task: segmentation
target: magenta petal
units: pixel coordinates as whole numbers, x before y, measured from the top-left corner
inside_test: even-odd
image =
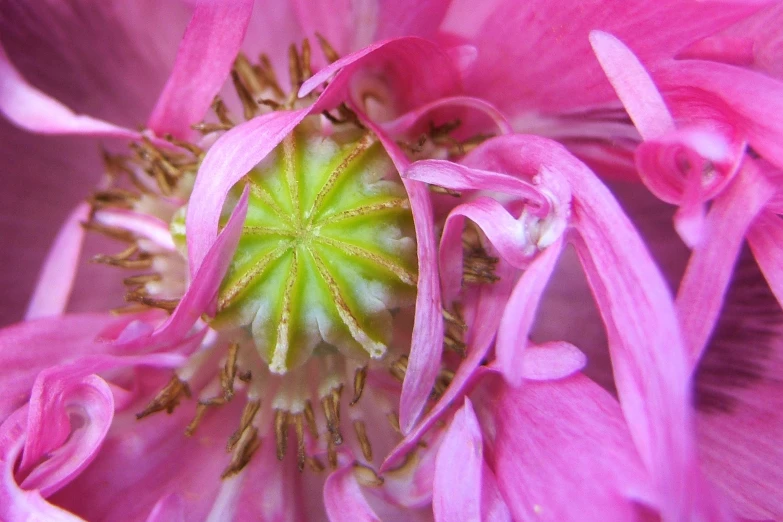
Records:
[[[23,445],[24,427],[26,413],[25,409],[19,409],[0,426],[0,474],[0,519],[10,521],[83,522],[82,519],[45,501],[38,490],[26,491],[21,489],[16,482],[14,475],[14,468]]]
[[[538,345],[532,344],[526,347],[522,359],[522,377],[525,379],[543,381],[563,379],[581,371],[587,365],[587,356],[575,346],[565,341],[554,341]]]
[[[752,224],[747,234],[747,239],[754,256],[771,289],[778,301],[783,307],[783,222],[780,217],[768,211],[762,211]]]
[[[397,114],[407,112],[436,99],[456,94],[461,84],[459,72],[446,51],[432,42],[414,37],[403,37],[374,44],[341,58],[318,72],[304,82],[299,91],[299,97],[305,96],[337,73],[317,103],[320,110],[333,107],[349,98],[348,91],[350,81],[354,74],[363,69],[383,71],[383,85],[388,85],[391,108]],[[365,94],[359,85],[353,95],[360,109],[364,112],[365,98]]]
[[[517,387],[521,385],[525,374],[526,357],[525,353],[529,333],[533,324],[540,300],[544,290],[549,281],[562,249],[562,243],[558,241],[540,254],[524,272],[514,288],[503,313],[498,332],[496,348],[497,365],[507,382],[512,386]]]
[[[746,231],[772,194],[774,189],[757,173],[755,166],[746,162],[742,172],[720,197],[716,198],[707,217],[704,234],[709,239],[696,247],[681,282],[677,297],[677,307],[690,362],[694,365],[701,355],[718,318],[734,265],[739,254]]]
[[[481,520],[482,471],[484,466],[482,434],[470,400],[466,398],[463,407],[456,412],[448,427],[437,454],[435,466],[435,474],[433,488],[433,509],[436,521],[440,522]]]
[[[434,36],[440,26],[452,0],[431,0],[424,2],[417,0],[400,0],[396,1],[379,1],[375,2],[378,6],[378,19],[375,40],[377,41],[389,38],[407,35],[426,37]]]
[[[49,251],[25,315],[26,320],[35,319],[41,317],[61,314],[65,309],[70,296],[80,257],[85,231],[81,224],[88,216],[90,206],[83,202],[71,213],[59,232]]]
[[[139,133],[86,116],[76,114],[64,105],[28,84],[10,62],[1,45],[0,48],[0,111],[15,124],[29,131],[46,134],[78,134],[133,139],[140,139]]]
[[[324,486],[324,500],[327,514],[331,522],[358,522],[381,521],[367,502],[354,476],[352,467],[346,467],[337,470],[329,475]]]
[[[233,0],[229,2],[210,0],[197,0],[195,8],[180,45],[173,71],[166,84],[148,121],[148,127],[161,136],[167,133],[183,138],[189,134],[191,125],[201,120],[226,79],[243,40],[253,7],[253,0]]]
[[[462,96],[456,96],[436,100],[403,115],[392,121],[382,124],[383,128],[391,135],[401,135],[410,129],[428,113],[437,109],[448,107],[463,107],[473,109],[484,114],[492,120],[502,134],[507,134],[513,131],[511,125],[503,114],[491,104],[479,98]]]
[[[32,465],[47,453],[47,460],[33,468],[22,484],[22,488],[39,490],[43,496],[49,496],[69,482],[94,459],[110,427],[114,412],[114,400],[109,386],[98,376],[90,375],[77,380],[66,377],[49,379],[47,393],[39,402],[35,386],[28,414],[27,438],[21,468]],[[72,431],[71,424],[74,416],[81,418],[81,427]],[[45,379],[43,371],[38,381]]]
[[[159,500],[145,522],[185,522],[184,513],[184,502],[181,496],[177,494],[169,494]]]
[[[108,314],[85,314],[45,318],[24,322],[0,330],[0,364],[6,368],[13,368],[14,371],[4,373],[2,382],[4,391],[0,396],[0,422],[27,400],[33,384],[38,373],[47,368],[84,355],[106,353],[109,348],[107,343],[96,341],[97,333],[120,320]]]
[[[159,218],[129,210],[121,209],[101,209],[94,212],[92,217],[93,221],[109,227],[118,228],[132,232],[136,237],[147,239],[153,242],[162,249],[170,251],[175,251],[176,247],[172,239],[168,223]]]
[[[565,380],[548,383],[531,383],[518,390],[504,385],[495,410],[496,430],[494,463],[499,486],[514,518],[520,520],[564,521],[573,520],[598,522],[636,520],[635,502],[649,502],[653,500],[652,485],[636,451],[618,404],[606,391],[582,375],[576,375]]]
[[[646,140],[659,137],[674,130],[674,121],[652,79],[633,52],[613,35],[600,31],[591,31],[590,42],[603,69],[641,136]]]
[[[225,199],[230,189],[280,143],[308,113],[308,109],[290,112],[280,111],[257,117],[245,123],[238,125],[219,138],[207,153],[200,167],[188,207],[186,222],[189,260],[191,276],[195,275],[217,236],[219,219],[222,212]]]

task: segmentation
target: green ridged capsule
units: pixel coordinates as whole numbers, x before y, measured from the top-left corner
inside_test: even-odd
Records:
[[[392,336],[391,310],[414,303],[417,267],[413,225],[409,202],[393,163],[373,133],[354,131],[324,137],[308,122],[303,123],[245,177],[250,189],[248,212],[239,246],[218,294],[218,313],[212,324],[215,328],[241,327],[249,329],[259,354],[273,372],[282,374],[304,363],[313,355],[338,351],[358,361],[384,356]]]

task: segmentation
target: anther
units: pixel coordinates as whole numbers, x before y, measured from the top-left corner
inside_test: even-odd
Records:
[[[308,79],[312,75],[311,58],[311,49],[309,41],[306,37],[302,43],[301,63],[303,79]]]
[[[460,198],[462,194],[458,191],[450,189],[436,185],[430,184],[428,187],[430,191],[434,193],[448,195],[453,197]]]
[[[316,472],[322,472],[325,468],[322,462],[316,457],[306,457],[306,462],[308,466],[312,471]]]
[[[159,281],[161,280],[161,275],[157,273],[153,273],[149,274],[142,274],[125,278],[123,280],[124,285],[129,286],[144,285],[147,283]]]
[[[282,98],[284,97],[284,93],[277,79],[274,68],[268,55],[262,53],[259,57],[260,67],[256,70],[263,75],[267,83],[273,90],[278,97]]]
[[[185,435],[190,438],[195,432],[197,428],[204,416],[209,406],[208,404],[198,403],[196,408],[196,412],[194,418],[188,425],[185,430]]]
[[[237,356],[239,347],[239,343],[230,343],[228,350],[227,359],[220,373],[220,382],[224,397],[228,402],[233,398],[234,392],[234,386],[237,370]]]
[[[82,222],[82,227],[87,230],[96,232],[111,238],[126,242],[134,242],[135,238],[132,233],[131,233],[126,230],[119,228],[107,226],[94,221]]]
[[[304,412],[305,419],[310,433],[313,438],[318,439],[318,431],[315,419],[314,412],[311,401],[307,400],[305,403]]]
[[[140,196],[136,193],[128,190],[117,188],[113,188],[96,192],[89,198],[92,208],[112,207],[128,209],[133,207],[134,203],[139,200]]]
[[[242,437],[243,433],[250,427],[252,422],[260,408],[260,401],[254,400],[256,401],[249,401],[245,406],[240,422],[239,428],[232,434],[227,443],[227,451],[232,451]]]
[[[398,415],[394,412],[389,412],[386,417],[394,431],[401,434],[401,432]]]
[[[381,487],[384,483],[384,479],[378,475],[372,468],[357,462],[355,462],[353,466],[353,473],[359,484],[368,487]]]
[[[230,128],[234,126],[234,123],[231,119],[228,114],[228,110],[223,100],[219,96],[215,96],[212,103],[211,107],[218,119],[221,124]]]
[[[403,355],[391,364],[389,370],[393,377],[402,383],[405,377],[407,369],[407,356]]]
[[[240,373],[239,373],[237,377],[241,381],[245,383],[249,383],[252,379],[252,374],[251,370],[246,370]]]
[[[350,403],[351,406],[355,405],[360,399],[362,395],[365,385],[367,376],[368,366],[362,366],[355,371],[353,384],[354,392],[353,397]]]
[[[121,268],[139,270],[150,269],[154,260],[150,257],[141,257],[137,259],[118,259],[117,257],[101,254],[94,256],[90,261],[94,263],[104,264]]]
[[[274,426],[276,445],[276,452],[278,460],[282,460],[284,459],[287,447],[288,415],[288,412],[285,410],[275,410]]]
[[[201,123],[192,124],[191,128],[203,134],[209,134],[214,132],[230,130],[234,126],[229,124],[219,123],[213,123],[201,122]]]
[[[235,60],[234,65],[238,78],[246,89],[251,98],[256,98],[260,96],[262,92],[261,78],[257,75],[255,70],[245,54],[240,52]]]
[[[258,106],[254,100],[253,96],[245,85],[241,80],[237,71],[236,68],[231,71],[231,76],[234,87],[243,107],[243,115],[246,120],[252,119],[258,113]]]
[[[326,418],[328,431],[331,435],[330,439],[334,444],[339,445],[342,443],[342,436],[339,427],[339,419],[336,406],[333,400],[333,395],[328,395],[321,400],[322,407]]]
[[[161,299],[152,297],[136,292],[131,292],[125,295],[125,300],[129,302],[136,302],[151,307],[161,309],[168,312],[172,312],[179,305],[180,299]]]
[[[498,258],[489,256],[482,250],[475,250],[463,258],[463,280],[468,283],[493,283],[501,279],[493,273],[499,260]]]
[[[338,464],[336,447],[332,439],[330,437],[327,441],[327,452],[328,462],[331,469],[336,469]]]
[[[302,67],[298,53],[295,44],[291,44],[289,48],[289,73],[291,85],[291,95],[292,99],[296,98],[298,90],[303,82],[302,77]]]
[[[196,157],[200,157],[204,154],[204,150],[192,143],[186,141],[180,140],[167,133],[164,135],[164,139],[169,142],[178,147],[186,150]]]
[[[175,374],[168,383],[155,397],[142,412],[136,414],[136,418],[140,419],[157,412],[165,410],[169,414],[173,412],[175,408],[179,403],[181,396],[191,397],[191,392],[186,382],[179,379],[179,377]]]
[[[339,59],[339,55],[329,43],[321,34],[316,32],[316,37],[324,55],[329,63],[333,63],[335,61]]]
[[[224,479],[237,473],[243,469],[249,462],[253,454],[259,448],[261,443],[255,427],[251,427],[248,429],[244,430],[232,455],[231,461],[220,477]]]
[[[369,439],[366,432],[366,426],[364,422],[360,420],[355,420],[353,424],[363,455],[367,461],[372,461],[373,456],[372,449]]]
[[[304,427],[304,416],[301,412],[294,416],[294,423],[297,442],[297,465],[299,472],[303,471],[305,463],[305,450]]]

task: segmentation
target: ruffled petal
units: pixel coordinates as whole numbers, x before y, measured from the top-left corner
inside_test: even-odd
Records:
[[[37,379],[29,406],[27,422],[27,436],[20,471],[29,472],[21,485],[24,489],[40,491],[42,495],[47,497],[64,486],[88,466],[95,457],[112,422],[114,411],[114,402],[112,392],[104,380],[94,375],[73,377],[66,371],[54,370],[42,372]],[[78,418],[81,425],[78,429],[72,429],[73,418]],[[41,389],[45,384],[46,390]]]
[[[705,224],[705,241],[696,247],[680,284],[676,302],[690,364],[695,365],[702,353],[718,318],[734,265],[737,259],[747,230],[773,192],[772,187],[757,172],[752,163],[747,163],[739,176],[713,204]]]
[[[482,97],[495,104],[512,117],[527,111],[543,113],[561,113],[572,109],[609,102],[614,99],[610,84],[601,75],[600,68],[591,51],[588,35],[591,30],[601,30],[615,35],[635,50],[643,63],[653,64],[663,59],[672,58],[684,46],[740,20],[758,10],[762,6],[745,3],[686,3],[671,1],[650,3],[643,0],[617,0],[587,4],[565,1],[529,2],[521,5],[517,0],[499,0],[483,2],[480,7],[468,0],[455,0],[442,29],[463,35],[481,51],[467,83],[468,92]]]
[[[528,339],[544,289],[548,283],[562,250],[562,243],[558,241],[539,255],[524,272],[514,288],[503,313],[498,332],[496,347],[497,367],[511,386],[520,386],[525,376],[527,363],[526,347]]]
[[[201,120],[226,79],[244,37],[253,7],[253,0],[237,0],[230,2],[218,2],[211,0],[199,0],[196,4],[193,15],[181,42],[173,70],[148,121],[148,127],[161,136],[168,133],[180,138],[186,138],[190,132],[190,126]]]
[[[62,227],[50,249],[27,309],[24,320],[30,320],[42,317],[62,314],[66,308],[71,292],[76,274],[85,232],[81,222],[88,218],[89,207],[86,203],[82,203],[71,213]]]
[[[108,314],[86,314],[46,318],[28,321],[0,330],[0,357],[3,367],[15,369],[11,372],[5,372],[2,379],[4,393],[0,395],[0,421],[4,419],[25,402],[28,398],[36,377],[43,369],[83,356],[107,352],[110,348],[107,343],[96,340],[100,332],[114,323],[127,323],[127,319],[120,320]]]
[[[360,487],[355,478],[351,467],[346,467],[337,470],[329,475],[324,486],[324,502],[329,520],[333,522],[380,522],[380,520],[368,503],[363,494]]]
[[[578,520],[582,521],[635,520],[638,513],[636,503],[649,503],[655,500],[651,481],[636,451],[618,404],[607,392],[584,376],[576,375],[567,379],[550,383],[530,383],[519,390],[503,385],[495,410],[496,429],[494,463],[499,486],[514,518],[518,520]]]
[[[119,344],[127,349],[140,348],[151,350],[164,346],[171,346],[183,342],[185,335],[204,313],[213,314],[220,285],[232,259],[240,238],[247,211],[249,187],[245,187],[241,197],[224,228],[207,252],[187,290],[174,311],[167,321],[149,336],[142,336]],[[191,202],[190,209],[195,205]]]
[[[436,456],[435,474],[433,488],[433,510],[436,522],[481,520],[482,473],[484,465],[482,434],[470,400],[466,398],[464,404],[455,414],[451,421]]]
[[[755,258],[771,289],[778,301],[783,307],[783,222],[780,217],[768,211],[762,211],[752,224],[747,233],[747,240]]]
[[[663,99],[648,73],[636,57],[622,42],[612,35],[601,31],[592,31],[589,36],[592,47],[605,73],[643,139],[647,140],[660,137],[674,130],[674,121]]]
[[[16,125],[29,131],[44,134],[78,134],[130,139],[141,139],[140,133],[87,116],[76,114],[63,104],[32,86],[26,81],[11,63],[1,45],[0,47],[0,111]]]

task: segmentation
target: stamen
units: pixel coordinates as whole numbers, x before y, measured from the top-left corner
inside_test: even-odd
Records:
[[[240,51],[234,63],[234,68],[237,74],[238,78],[242,82],[243,86],[252,99],[257,98],[262,94],[261,78],[257,75],[252,65],[245,54]]]
[[[353,473],[359,484],[368,487],[381,487],[384,483],[384,479],[378,475],[372,468],[356,462],[353,467]]]
[[[253,426],[248,429],[244,430],[232,455],[231,461],[220,477],[224,479],[237,473],[243,469],[249,462],[253,454],[260,448],[261,442],[257,434],[258,430]]]
[[[203,122],[201,123],[194,124],[190,127],[203,134],[209,134],[215,132],[230,130],[234,125],[230,125],[221,123],[209,123]]]
[[[335,444],[331,438],[327,438],[327,453],[328,461],[329,465],[332,470],[337,469],[338,462],[337,458],[337,454]]]
[[[259,57],[260,66],[258,70],[263,76],[269,86],[274,90],[276,95],[280,98],[284,98],[285,94],[282,89],[277,79],[275,71],[267,54],[262,53]]]
[[[94,221],[82,222],[82,227],[89,231],[93,231],[114,239],[126,242],[134,242],[135,238],[132,233],[131,233],[126,230],[114,227],[107,226]]]
[[[180,140],[174,137],[170,134],[165,134],[164,139],[177,146],[181,148],[186,150],[196,157],[200,157],[204,155],[204,150],[192,143],[186,141]],[[214,108],[214,101],[213,106]]]
[[[308,456],[305,460],[309,468],[316,473],[324,471],[325,468],[322,462],[316,457],[312,457]]]
[[[389,368],[390,372],[401,384],[404,380],[407,369],[407,365],[408,359],[406,355],[403,355],[393,362]]]
[[[332,63],[339,59],[339,55],[324,37],[320,33],[316,32],[315,35],[321,48],[324,55],[329,63]]]
[[[471,253],[463,257],[463,280],[467,283],[494,283],[500,279],[494,272],[499,259],[495,257],[490,257],[481,249],[472,251]]]
[[[227,445],[227,451],[232,451],[240,440],[244,432],[247,431],[260,408],[261,403],[257,400],[253,400],[247,402],[243,411],[239,427],[229,439]]]
[[[302,76],[302,66],[295,44],[291,44],[289,48],[289,72],[291,87],[291,91],[289,95],[289,103],[295,100],[299,89],[303,81]]]
[[[235,125],[231,119],[228,114],[228,110],[223,100],[219,96],[215,96],[212,103],[211,107],[221,124],[230,128]]]
[[[206,412],[210,405],[200,402],[197,405],[195,415],[193,419],[185,429],[185,435],[190,438],[195,432],[198,426],[201,422]]]
[[[353,424],[358,440],[359,440],[363,456],[364,456],[367,461],[372,461],[373,456],[372,449],[369,439],[366,432],[366,426],[364,422],[360,420],[355,420]]]
[[[124,189],[116,188],[112,188],[106,190],[95,192],[88,200],[91,205],[94,209],[98,208],[111,207],[129,209],[133,207],[134,203],[140,199],[139,194]]]
[[[183,394],[190,399],[191,392],[187,383],[183,381],[175,374],[168,383],[155,397],[142,412],[136,414],[136,419],[141,419],[151,414],[165,410],[170,415],[179,403],[180,399]]]
[[[287,447],[288,411],[277,409],[275,413],[274,425],[277,455],[278,460],[282,460],[284,459]]]
[[[305,403],[304,412],[303,411],[308,427],[308,429],[312,437],[316,439],[318,438],[318,432],[317,425],[315,419],[314,412],[311,401],[307,400]]]
[[[231,71],[231,76],[234,87],[243,107],[243,115],[246,120],[252,119],[258,113],[258,106],[255,101],[253,95],[248,90],[244,83],[240,79],[240,78],[236,68]]]
[[[161,275],[157,273],[153,273],[149,274],[142,274],[128,277],[123,279],[124,285],[128,286],[143,285],[150,282],[156,282],[161,280]]]
[[[304,424],[303,413],[294,414],[294,422],[297,441],[297,466],[299,471],[302,472],[305,464],[305,456]]]
[[[228,353],[226,362],[224,366],[221,370],[220,376],[221,390],[222,388],[224,398],[229,401],[233,398],[234,392],[234,384],[237,372],[237,356],[239,347],[239,343],[231,343],[228,349]]]
[[[137,259],[119,259],[113,256],[100,254],[95,256],[91,259],[91,262],[103,264],[123,268],[138,270],[149,269],[152,267],[153,259],[150,257],[141,257]]]
[[[353,384],[354,392],[352,400],[350,401],[350,405],[352,406],[358,403],[362,395],[366,381],[368,368],[366,365],[359,368],[355,371]]]
[[[308,79],[312,75],[311,56],[311,49],[309,41],[306,37],[302,43],[301,63],[302,67],[302,74],[304,80]]]
[[[330,439],[334,444],[338,445],[342,444],[342,436],[339,427],[339,403],[335,404],[334,399],[334,395],[331,394],[321,399],[321,404],[326,418],[328,431],[332,435]]]
[[[461,192],[436,185],[430,184],[429,183],[428,187],[431,192],[439,194],[443,194],[458,198],[462,196]]]
[[[466,355],[466,345],[464,341],[464,334],[467,330],[467,326],[462,319],[459,309],[455,308],[454,314],[445,309],[441,309],[444,319],[444,344],[446,348],[456,352],[464,358]]]
[[[398,415],[394,412],[389,412],[386,417],[394,431],[401,435],[401,432]]]
[[[131,292],[125,295],[125,300],[129,302],[136,302],[147,306],[161,309],[171,313],[180,304],[180,299],[176,298],[172,299],[161,299],[148,296],[138,292]]]

